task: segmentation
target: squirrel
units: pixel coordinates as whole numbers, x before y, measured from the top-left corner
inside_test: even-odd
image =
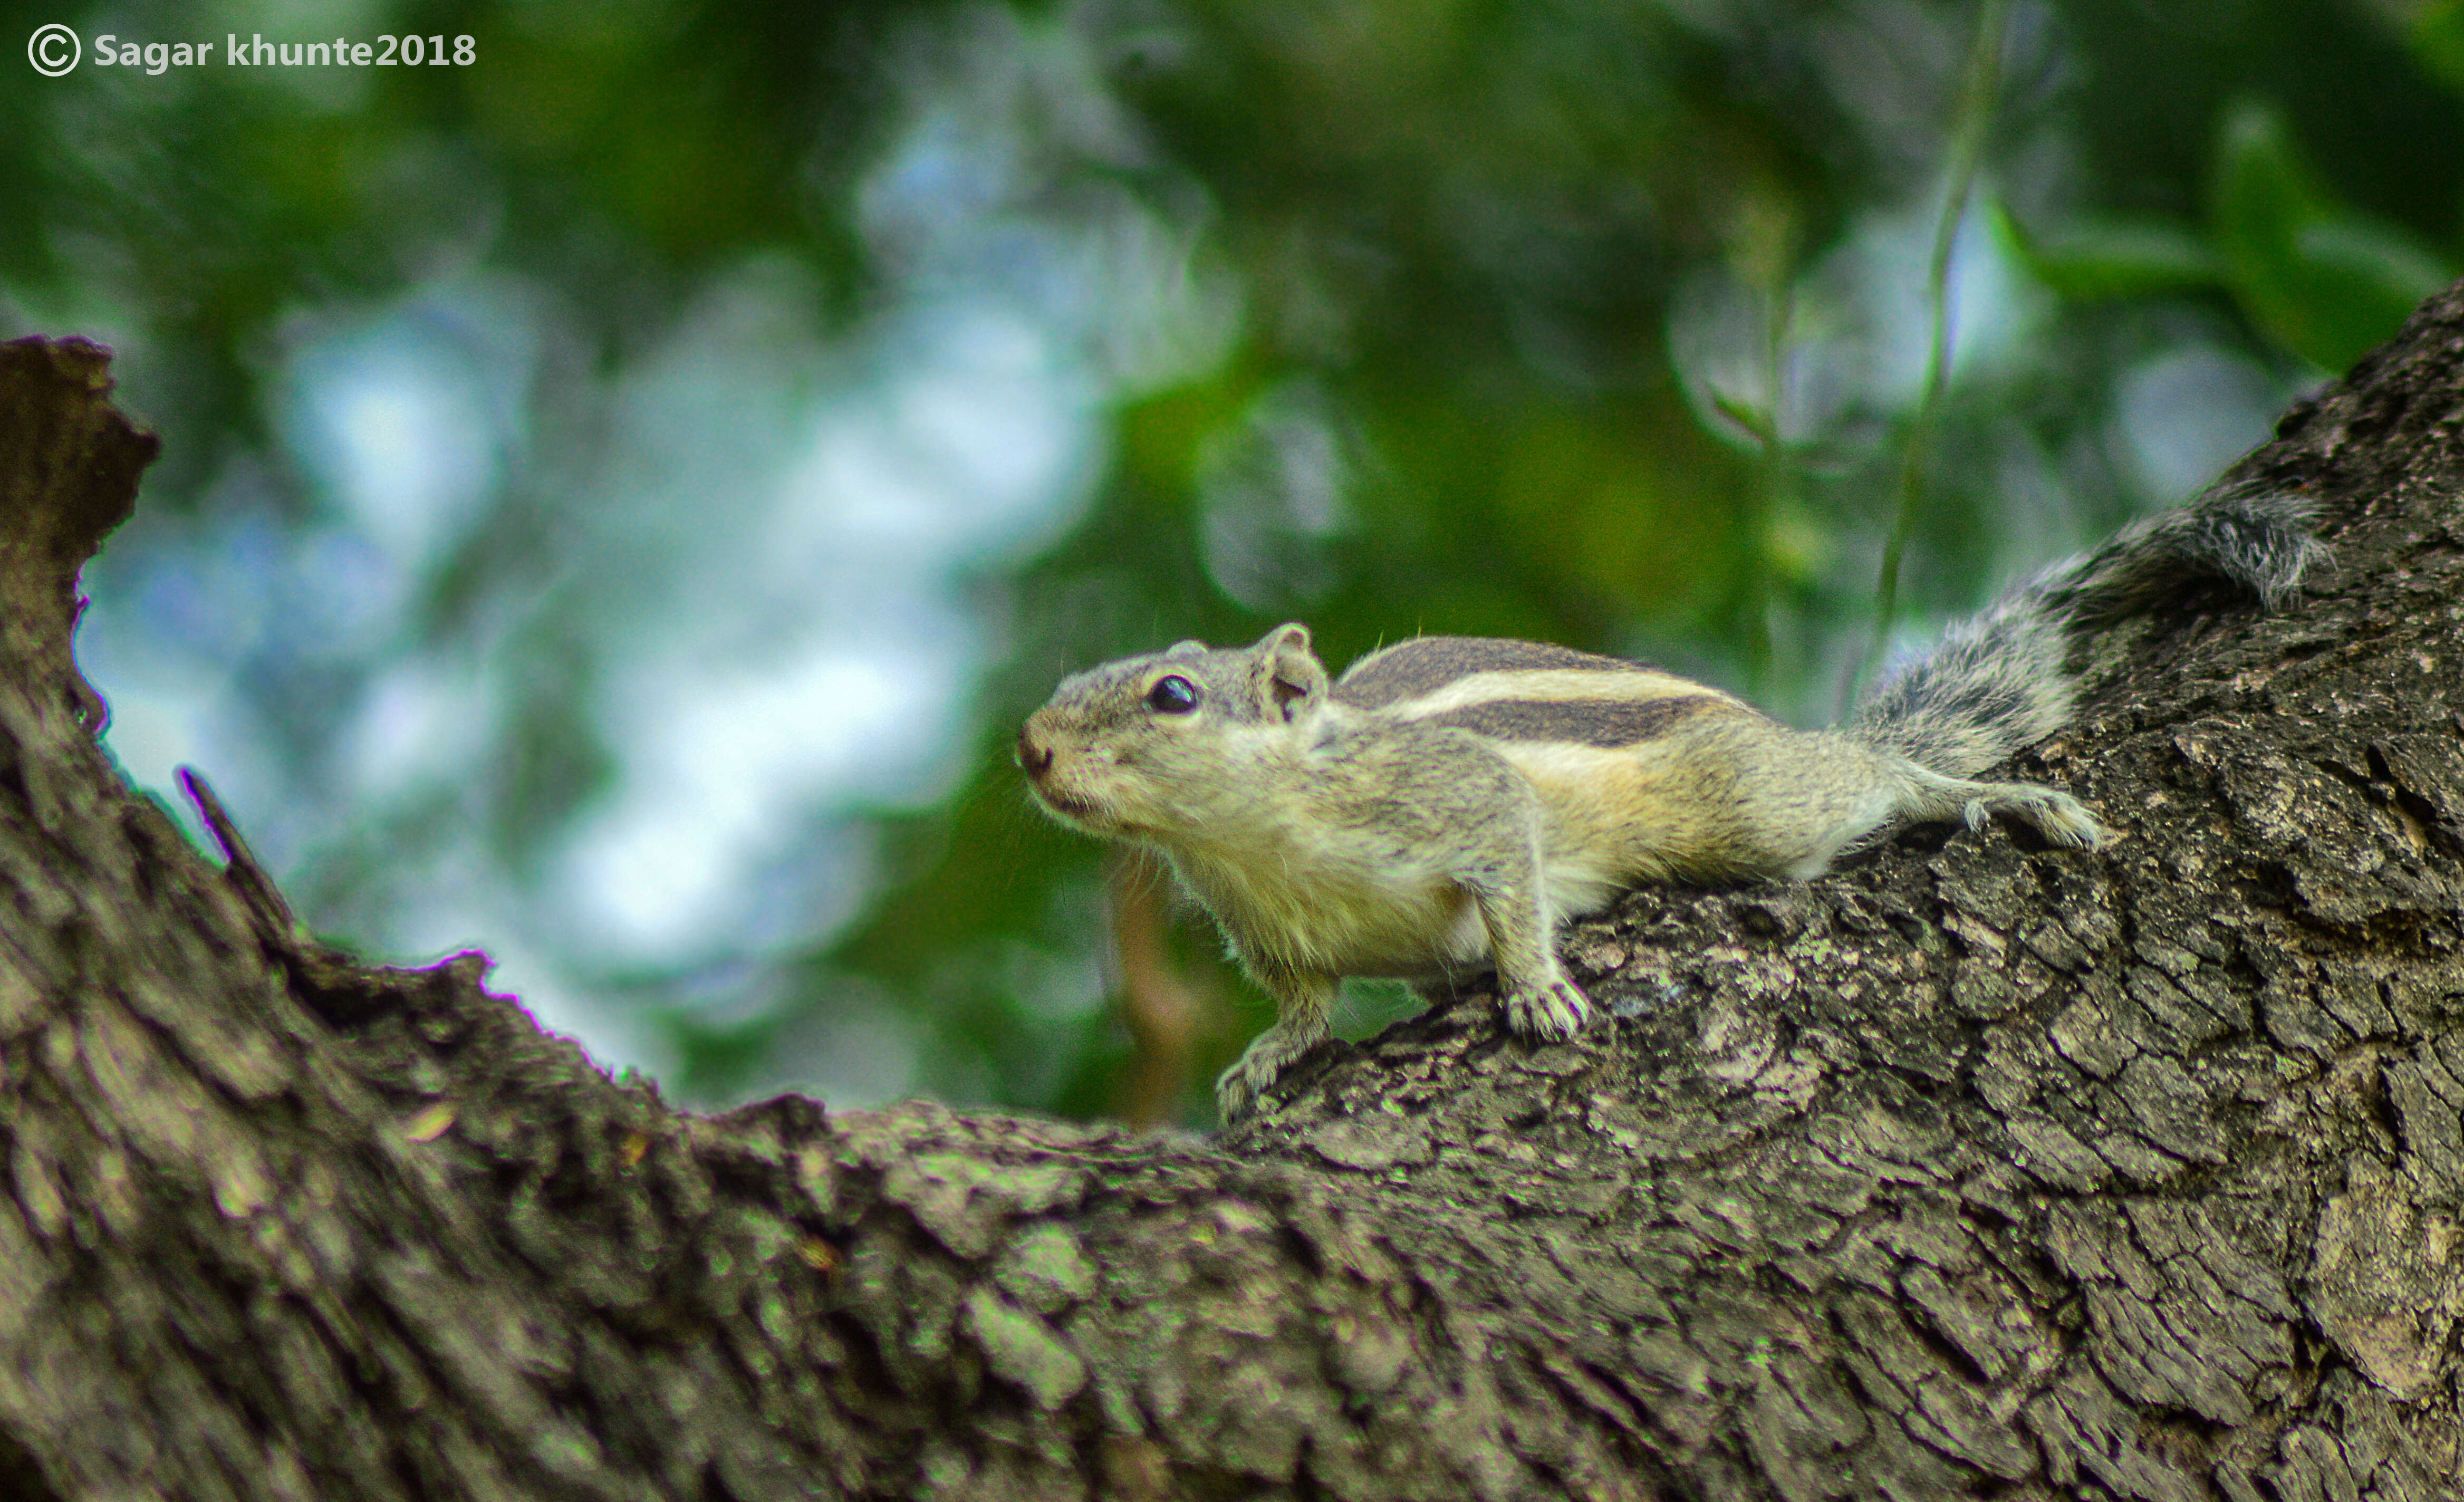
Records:
[[[1774,722],[1731,695],[1633,662],[1543,643],[1438,635],[1385,646],[1331,679],[1301,623],[1283,624],[1243,649],[1188,641],[1068,676],[1020,730],[1015,752],[1037,802],[1066,826],[1155,848],[1218,922],[1241,964],[1278,1002],[1278,1018],[1218,1080],[1217,1100],[1227,1124],[1250,1115],[1284,1070],[1324,1038],[1342,976],[1445,982],[1493,965],[1508,1027],[1533,1040],[1567,1040],[1586,1024],[1590,1005],[1556,959],[1554,929],[1642,883],[1810,878],[1902,824],[2013,815],[2057,847],[2094,848],[2106,832],[2079,799],[2050,786],[1974,778],[2065,725],[2075,707],[2074,650],[2090,631],[2212,578],[2279,607],[2321,555],[2307,497],[2248,482],[2216,487],[2186,507],[2146,519],[2017,585],[1865,697],[1844,727],[1802,732]]]

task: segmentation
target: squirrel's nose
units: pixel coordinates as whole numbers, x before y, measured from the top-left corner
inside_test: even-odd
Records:
[[[1017,740],[1016,756],[1019,764],[1031,777],[1040,779],[1049,768],[1053,760],[1053,752],[1036,742],[1029,727],[1022,726]]]

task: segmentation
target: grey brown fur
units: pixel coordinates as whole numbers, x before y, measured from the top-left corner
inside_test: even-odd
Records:
[[[2059,789],[1972,778],[2059,728],[2073,713],[2071,656],[2085,630],[2213,578],[2274,606],[2290,599],[2320,553],[2304,498],[2232,485],[2043,572],[1948,632],[1933,652],[1873,694],[1844,729],[1798,733],[1725,694],[1637,664],[1541,643],[1423,637],[1373,652],[1331,682],[1296,622],[1239,650],[1190,642],[1072,675],[1020,731],[1018,756],[1041,803],[1067,824],[1156,848],[1217,919],[1237,957],[1279,1003],[1278,1020],[1218,1082],[1226,1120],[1249,1114],[1284,1069],[1321,1040],[1341,976],[1448,979],[1494,965],[1508,1027],[1531,1038],[1572,1037],[1589,1010],[1553,953],[1554,926],[1641,882],[1815,876],[1846,851],[1903,823],[2015,815],[2059,846],[2094,846],[2102,832],[2088,809]]]
[[[1359,660],[1333,686],[1337,700],[1362,709],[1380,709],[1397,701],[1418,696],[1473,672],[1548,669],[1652,672],[1644,665],[1551,644],[1445,635],[1412,638]]]
[[[1474,704],[1426,717],[1427,723],[1462,729],[1494,740],[1565,742],[1608,748],[1634,744],[1664,735],[1679,723],[1716,702],[1699,695],[1630,701],[1613,700],[1500,700]]]
[[[2299,494],[2244,482],[2219,486],[2191,505],[2137,521],[2096,548],[2051,565],[1969,618],[1951,627],[1928,654],[1866,697],[1852,719],[1852,735],[1953,777],[1972,775],[2044,739],[2071,719],[2075,688],[2069,661],[2084,630],[2146,609],[2187,585],[2209,580],[2255,598],[2271,612],[2286,604],[2326,550],[2311,534],[2316,507]]]

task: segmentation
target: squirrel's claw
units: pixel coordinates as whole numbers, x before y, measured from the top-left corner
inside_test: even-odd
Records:
[[[1586,997],[1573,983],[1561,977],[1535,986],[1511,991],[1503,999],[1508,1026],[1517,1035],[1553,1042],[1573,1038],[1586,1025],[1590,1009]]]
[[[2003,784],[1995,789],[2002,795],[2001,806],[2031,823],[2047,841],[2057,846],[2094,849],[2110,836],[2089,809],[2076,798],[2059,790],[2028,784]]]
[[[1279,1023],[1257,1037],[1241,1057],[1219,1076],[1215,1091],[1221,1118],[1227,1126],[1256,1114],[1265,1095],[1287,1067],[1298,1060],[1327,1035],[1323,1025],[1313,1029],[1290,1028]]]
[[[2057,845],[2092,849],[2103,843],[2110,834],[2079,800],[2063,793],[2049,790],[2042,806],[2033,813],[2033,822],[2047,839]]]

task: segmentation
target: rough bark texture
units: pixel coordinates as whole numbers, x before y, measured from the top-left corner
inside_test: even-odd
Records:
[[[2458,1493],[2464,1183],[2464,298],[2451,291],[2246,466],[2321,495],[2340,562],[2319,593],[2275,619],[2224,600],[2187,600],[2101,642],[2083,720],[2035,769],[2085,795],[2127,837],[2101,853],[2049,851],[2011,829],[1916,832],[1815,883],[1639,895],[1567,940],[1579,978],[1614,1016],[1573,1045],[1529,1050],[1472,1000],[1305,1064],[1292,1102],[1226,1138],[960,1115],[929,1103],[841,1115],[795,1099],[697,1120],[600,1072],[481,986],[476,956],[423,972],[366,971],[303,941],[241,846],[219,872],[111,773],[65,650],[76,563],[126,508],[150,446],[104,405],[100,352],[70,342],[0,353],[0,1494],[15,1497],[1575,1497],[2435,1498]]]

